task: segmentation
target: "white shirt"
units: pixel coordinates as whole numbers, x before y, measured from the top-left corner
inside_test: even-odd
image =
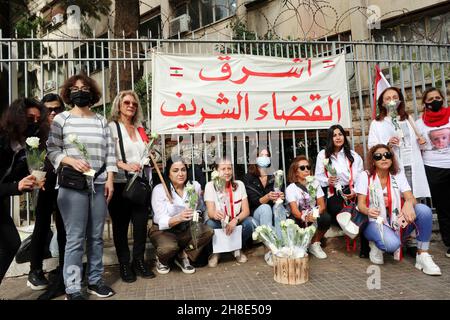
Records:
[[[152,197],[151,202],[154,214],[153,222],[159,226],[159,230],[165,230],[170,229],[169,220],[181,212],[186,208],[185,200],[187,200],[187,194],[185,189],[183,193],[183,197],[179,196],[172,186],[169,187],[173,199],[173,203],[170,203],[165,192],[162,184],[158,184],[152,191]],[[199,196],[199,203],[201,200],[201,187],[199,183],[195,181],[193,181],[195,191]]]
[[[235,216],[241,212],[242,206],[242,200],[247,198],[247,195],[244,183],[239,180],[234,180],[238,187],[233,192],[234,212]],[[204,194],[204,201],[214,202],[217,211],[221,207],[217,193],[214,187],[214,183],[211,181],[206,184]],[[226,192],[227,200],[228,198],[228,193]]]
[[[128,163],[136,163],[140,164],[145,152],[146,147],[136,127],[135,129],[135,134],[137,138],[137,141],[132,141],[131,137],[130,137],[126,128],[122,122],[118,122],[120,127],[123,141],[124,151],[127,164]],[[117,129],[115,122],[110,122],[109,126],[111,130],[111,134],[115,145],[116,155],[117,161],[122,161],[120,146]],[[119,169],[118,173],[114,176],[114,182],[119,183],[124,183],[127,181],[123,170]]]
[[[285,193],[286,197],[287,203],[295,202],[301,211],[309,207],[309,201],[310,197],[308,193],[304,191],[300,188],[294,183],[291,183],[287,188]],[[315,185],[316,189],[316,199],[323,197],[324,197],[324,193],[316,179]]]
[[[443,168],[450,169],[450,119],[448,124],[438,127],[429,127],[425,125],[422,118],[421,118],[416,121],[416,125],[419,131],[423,135],[427,142],[423,151],[423,160],[424,164],[431,167]],[[439,142],[435,140],[439,138]],[[432,138],[435,142],[433,144]]]
[[[368,191],[368,177],[367,172],[363,171],[359,176],[356,182],[355,187],[355,192],[359,194],[366,195],[367,197]],[[403,193],[407,191],[411,191],[411,187],[409,185],[405,175],[401,173],[398,174],[393,176],[393,177],[398,185],[400,192]],[[386,187],[384,190],[383,188],[383,193],[387,193]]]
[[[337,176],[341,185],[346,186],[349,184],[350,178],[349,162],[344,153],[344,149],[343,148],[336,154],[331,155],[332,165],[336,170]],[[325,158],[325,150],[321,150],[317,156],[315,174],[316,179],[322,187],[328,187],[328,179],[326,175],[324,166],[323,161]],[[351,149],[351,153],[354,159],[352,166],[351,165],[354,184],[358,176],[363,170],[363,161],[361,157],[355,152]]]

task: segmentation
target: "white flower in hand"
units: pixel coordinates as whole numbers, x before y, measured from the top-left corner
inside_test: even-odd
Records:
[[[307,183],[311,183],[315,180],[314,176],[310,176],[312,175],[306,177],[306,179]]]
[[[77,135],[75,134],[69,134],[68,137],[69,142],[71,143],[75,143],[78,139]]]
[[[215,170],[214,170],[211,175],[211,179],[214,180],[218,178],[219,176],[219,172]]]
[[[37,137],[30,137],[26,139],[26,144],[32,148],[38,148],[39,146],[39,140],[41,140]]]
[[[329,163],[329,159],[327,158],[326,157],[323,161],[324,166],[327,166]]]
[[[155,132],[153,132],[150,134],[150,138],[156,140],[157,139],[159,135]]]

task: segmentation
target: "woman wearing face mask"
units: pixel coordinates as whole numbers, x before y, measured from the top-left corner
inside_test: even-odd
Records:
[[[177,266],[186,274],[191,274],[195,272],[195,268],[190,264],[197,260],[205,247],[210,241],[213,235],[213,230],[204,224],[200,222],[196,248],[192,238],[191,227],[191,222],[193,218],[194,210],[187,207],[188,196],[186,186],[188,182],[188,169],[181,157],[173,156],[166,163],[164,175],[164,180],[172,199],[169,198],[164,189],[163,184],[159,184],[153,189],[151,202],[154,213],[153,224],[149,234],[150,239],[156,249],[156,271],[161,274],[166,274],[170,272],[170,264],[174,261]],[[197,209],[203,211],[205,206],[201,197],[201,188],[199,182],[193,181],[194,189],[198,196]]]
[[[45,141],[48,131],[48,125],[45,108],[42,104],[32,99],[24,98],[15,100],[4,112],[0,125],[0,284],[20,246],[21,242],[18,232],[10,215],[9,200],[9,196],[19,195],[25,192],[32,191],[33,187],[37,186],[42,187],[42,185],[38,185],[35,178],[29,174],[26,160],[25,147],[25,141],[27,137],[35,136],[40,138],[41,148]]]
[[[73,188],[69,185],[60,186],[60,175],[57,182],[58,194],[57,201],[65,227],[67,238],[65,252],[63,274],[66,287],[66,297],[70,300],[85,300],[81,292],[82,259],[85,252],[84,240],[88,239],[86,245],[88,285],[87,292],[105,298],[113,295],[114,291],[103,282],[103,236],[104,224],[107,212],[107,204],[113,195],[113,173],[117,172],[115,150],[110,131],[105,118],[91,111],[89,107],[100,100],[100,91],[95,81],[82,73],[71,77],[64,82],[61,91],[62,99],[73,109],[58,114],[53,120],[48,141],[48,156],[54,167],[59,171],[72,172],[71,176],[77,175],[78,179],[86,183],[81,186],[81,190]],[[77,142],[86,148],[87,156],[80,151]],[[62,170],[64,166],[71,166],[73,171]],[[87,176],[91,169],[95,171],[94,176]]]
[[[284,193],[281,191],[285,188],[283,184],[282,190],[276,191],[274,189],[274,177],[270,174],[268,170],[271,165],[270,152],[266,149],[262,149],[259,153],[256,159],[256,164],[250,164],[249,169],[243,180],[246,188],[250,210],[250,214],[256,226],[265,225],[278,229],[279,228],[280,220],[284,220],[286,217],[286,210],[284,207]],[[271,251],[266,248],[265,260],[268,265],[272,266],[273,264]],[[281,211],[277,214],[274,212],[275,204],[278,199],[282,201],[276,209]]]
[[[57,204],[58,189],[55,189],[56,183],[56,174],[53,166],[47,157],[45,161],[46,180],[44,189],[39,191],[39,195],[36,208],[36,219],[31,244],[30,273],[29,271],[27,285],[34,290],[40,290],[44,289],[48,286],[46,292],[41,295],[38,299],[48,300],[64,294],[64,283],[62,273],[62,267],[64,264],[64,250],[66,242],[66,236],[63,222]],[[57,238],[59,253],[59,266],[54,270],[49,273],[54,276],[50,285],[42,270],[48,235],[50,230],[51,217],[54,212],[54,216],[57,233]],[[47,119],[49,124],[51,124],[55,116],[64,111],[65,106],[60,96],[53,93],[49,93],[43,97],[41,101],[45,106],[48,114]],[[50,276],[48,280],[52,280]]]
[[[365,236],[370,242],[370,252],[369,257],[373,264],[384,264],[383,252],[400,254],[399,249],[404,238],[415,229],[417,230],[417,250],[415,267],[429,275],[441,275],[441,271],[428,253],[432,230],[432,213],[430,208],[423,204],[417,202],[403,174],[399,174],[399,167],[395,155],[390,147],[386,145],[380,144],[372,147],[369,151],[367,161],[368,172],[364,172],[359,176],[354,189],[358,195],[358,210],[369,217],[368,224],[364,231]]]
[[[430,88],[424,91],[422,98],[422,102],[424,106],[424,112],[421,118],[416,121],[418,129],[426,139],[426,143],[423,148],[423,160],[431,192],[433,204],[437,210],[440,231],[444,243],[448,248],[446,256],[450,258],[450,202],[448,198],[450,194],[450,147],[448,144],[448,137],[450,129],[450,107],[444,107],[443,103],[444,99],[441,91],[436,88]],[[446,141],[446,144],[438,143],[434,139],[439,137],[443,138],[439,141]]]
[[[421,155],[420,146],[426,142],[423,136],[417,137],[415,124],[412,118],[405,110],[405,102],[401,90],[395,87],[391,87],[384,90],[378,99],[377,103],[379,110],[379,114],[375,120],[371,123],[369,131],[368,144],[369,149],[377,144],[384,144],[388,145],[392,148],[398,159],[401,170],[405,175],[409,184],[412,188],[413,193],[416,198],[430,197],[430,193]]]

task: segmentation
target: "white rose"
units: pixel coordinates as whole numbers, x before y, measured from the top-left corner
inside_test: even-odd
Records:
[[[189,181],[186,185],[186,192],[194,192],[195,190],[194,185],[190,182]]]
[[[214,180],[218,178],[219,176],[219,175],[218,171],[214,170],[211,175],[211,179]]]
[[[252,239],[256,241],[258,238],[258,232],[254,231],[252,234]]]
[[[156,132],[152,132],[150,135],[150,139],[151,138],[156,140],[158,138],[158,134]]]
[[[277,170],[275,173],[276,176],[282,176],[283,175],[283,171],[281,170]]]
[[[286,219],[285,225],[287,226],[295,224],[294,220],[290,219]]]
[[[68,137],[69,142],[72,143],[76,142],[78,138],[76,134],[69,134]]]
[[[39,140],[41,140],[37,137],[30,137],[26,139],[26,144],[30,146],[32,148],[38,148],[39,146]]]
[[[326,158],[323,160],[323,163],[326,167],[329,163],[329,160],[330,159]]]
[[[312,175],[306,177],[306,179],[307,183],[311,183],[315,180],[314,176],[310,176]]]

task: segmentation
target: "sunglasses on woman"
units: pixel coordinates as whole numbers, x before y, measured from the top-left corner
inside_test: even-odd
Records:
[[[58,114],[64,111],[64,107],[60,106],[58,107],[47,107],[48,113],[51,114],[52,112],[56,112],[54,113]]]
[[[388,160],[392,159],[393,156],[391,152],[386,152],[382,154],[380,153],[375,153],[373,154],[373,158],[375,161],[379,161],[382,160],[383,157]]]
[[[302,170],[300,171],[305,171],[305,169],[310,170],[311,170],[311,166],[309,165],[304,166],[306,165],[301,165],[297,167],[299,168],[298,169]]]

